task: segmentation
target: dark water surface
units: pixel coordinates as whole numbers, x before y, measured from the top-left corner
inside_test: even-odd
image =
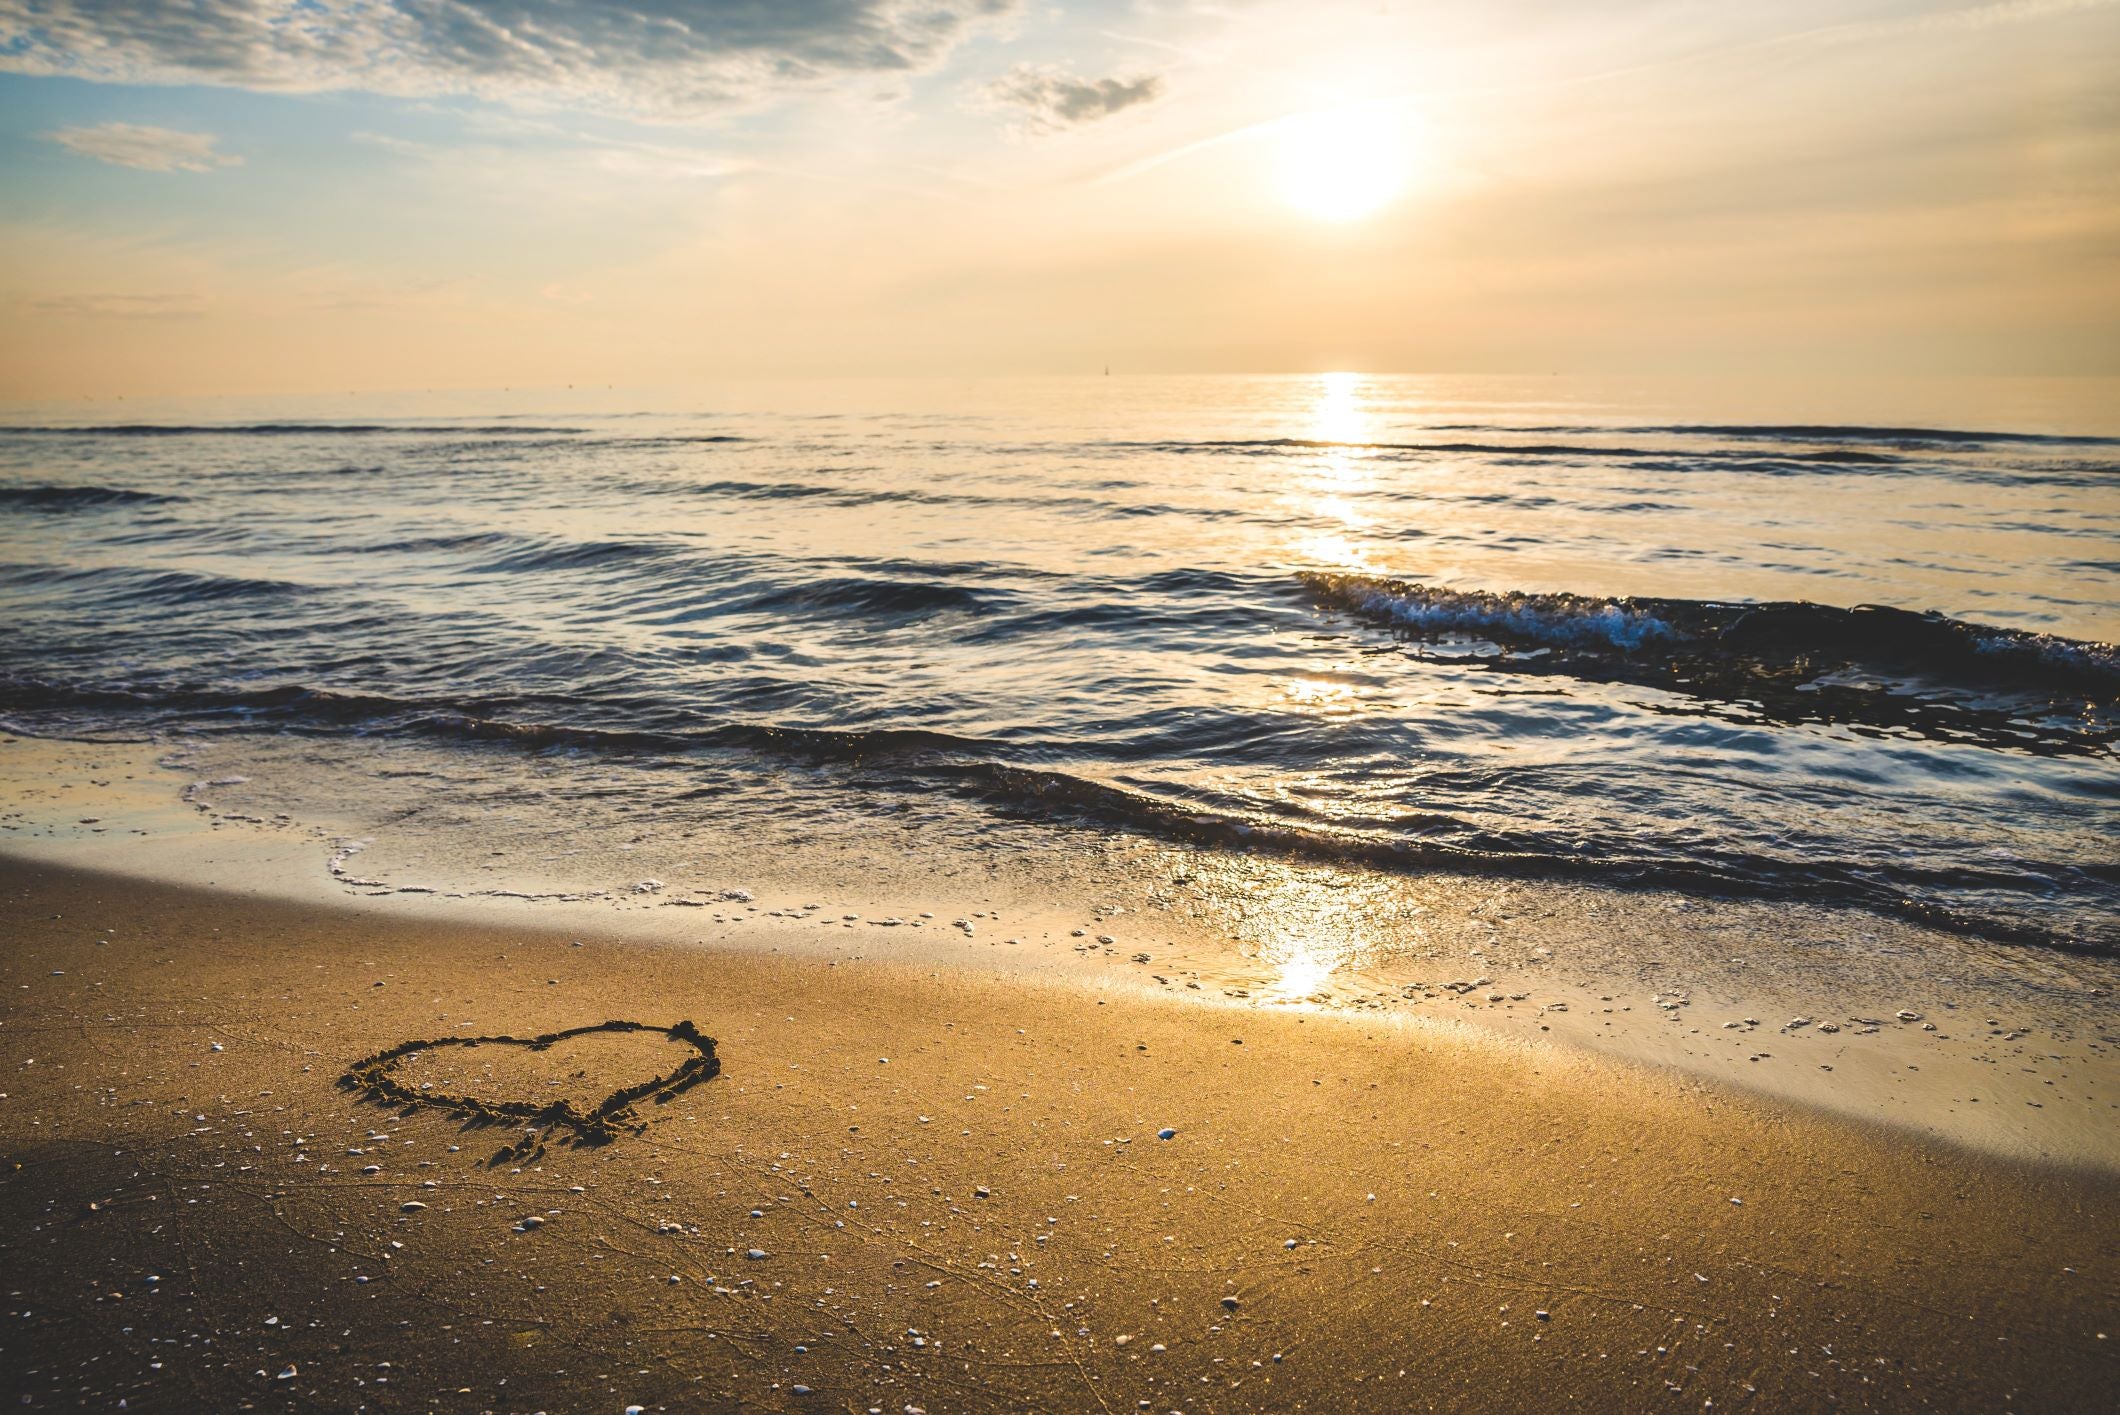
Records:
[[[938,388],[914,400],[806,395],[736,411],[46,425],[0,432],[0,717],[43,734],[207,737],[239,756],[242,742],[418,742],[471,803],[528,770],[543,784],[514,801],[566,827],[570,773],[606,812],[665,822],[762,801],[769,774],[799,768],[810,789],[769,793],[775,813],[938,802],[999,839],[1035,820],[1419,869],[1431,864],[1899,912],[1992,939],[2107,952],[2119,947],[2120,439],[2003,429],[1713,422],[1651,407],[1333,375],[1324,378],[1066,381]]]

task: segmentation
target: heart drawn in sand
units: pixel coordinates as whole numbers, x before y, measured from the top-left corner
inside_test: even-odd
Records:
[[[518,1124],[531,1128],[521,1143],[503,1149],[494,1159],[518,1158],[542,1147],[546,1135],[557,1128],[571,1131],[578,1143],[595,1145],[646,1129],[634,1108],[643,1101],[662,1103],[721,1072],[715,1042],[685,1020],[665,1028],[635,1021],[616,1020],[525,1038],[503,1035],[407,1041],[358,1061],[342,1076],[340,1085],[384,1104],[441,1109],[474,1124]],[[558,1045],[595,1034],[657,1034],[692,1050],[672,1072],[616,1088],[599,1100],[578,1096],[514,1099],[408,1083],[403,1070],[410,1061],[453,1049],[518,1048],[530,1053],[549,1053]],[[576,1079],[588,1075],[585,1069],[573,1072]],[[564,1084],[556,1078],[544,1082],[548,1086]]]

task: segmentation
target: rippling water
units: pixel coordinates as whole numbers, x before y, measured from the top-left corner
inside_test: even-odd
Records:
[[[461,783],[564,766],[643,819],[736,809],[767,767],[800,766],[818,788],[775,811],[942,799],[1000,838],[1032,819],[1369,862],[1558,875],[1899,912],[1990,937],[2110,951],[2120,944],[2120,772],[2120,439],[1959,427],[1717,424],[1632,405],[1333,375],[1324,378],[1064,381],[935,389],[897,402],[814,391],[763,411],[18,427],[0,433],[0,713],[31,733],[419,741],[456,759]]]

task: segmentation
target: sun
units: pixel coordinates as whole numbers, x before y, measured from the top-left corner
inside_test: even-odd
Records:
[[[1347,222],[1369,215],[1390,202],[1404,188],[1412,156],[1403,115],[1376,106],[1351,106],[1298,115],[1279,123],[1277,149],[1282,194],[1295,207],[1311,217],[1328,222]]]

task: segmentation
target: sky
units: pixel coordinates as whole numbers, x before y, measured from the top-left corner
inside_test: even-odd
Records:
[[[1861,376],[2120,375],[2120,0],[1778,0],[1487,0],[1479,5],[1418,0],[1106,0],[1055,6],[1020,0],[0,0],[0,399],[684,383],[738,377],[1310,371]]]

